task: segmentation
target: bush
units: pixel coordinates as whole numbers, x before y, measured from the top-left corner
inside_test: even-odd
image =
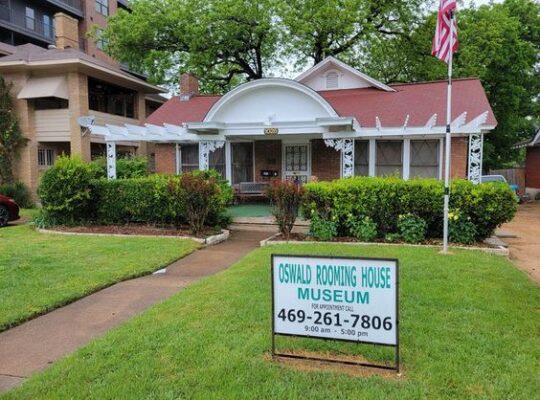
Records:
[[[337,236],[337,225],[334,221],[321,218],[317,214],[313,214],[311,218],[310,225],[310,229],[309,234],[315,238],[319,240],[325,241],[329,241],[333,239]]]
[[[29,191],[27,187],[21,182],[16,182],[14,183],[7,183],[0,185],[0,194],[14,199],[17,204],[22,208],[33,208],[35,205],[32,199]]]
[[[124,157],[117,158],[116,163],[116,173],[117,179],[127,179],[144,177],[148,175],[148,161],[147,157],[137,156],[126,156]],[[95,178],[106,178],[107,176],[106,157],[101,157],[97,158],[90,163],[91,167],[95,174]]]
[[[424,240],[426,235],[426,228],[427,224],[423,219],[409,213],[399,216],[397,228],[398,228],[399,237],[406,242],[411,243],[418,243]]]
[[[288,181],[275,181],[270,187],[268,191],[268,195],[271,201],[273,208],[273,214],[275,217],[278,224],[279,230],[286,240],[288,240],[297,217],[304,194],[304,190],[303,187]]]
[[[449,212],[449,240],[450,242],[466,244],[471,244],[475,242],[477,235],[477,231],[475,225],[471,222],[470,217],[464,217],[459,211]]]
[[[328,182],[313,182],[305,185],[306,196],[304,207],[307,216],[315,212],[323,218],[330,214],[336,218],[338,234],[346,236],[354,236],[347,222],[351,215],[356,219],[369,216],[378,227],[377,237],[384,237],[389,233],[398,233],[399,215],[411,213],[426,222],[426,238],[442,238],[443,204],[443,182],[433,179],[423,179],[403,180],[395,178],[365,177],[355,177]],[[509,186],[504,184],[484,184],[476,185],[464,180],[453,180],[451,188],[451,209],[460,209],[463,214],[469,216],[477,231],[476,240],[481,240],[489,236],[497,226],[512,219],[517,209],[517,201]]]
[[[197,170],[192,172],[195,176],[201,176],[205,179],[212,179],[218,186],[218,190],[212,199],[206,223],[209,226],[227,226],[231,221],[231,217],[224,212],[232,203],[234,198],[234,191],[232,187],[225,178],[223,178],[221,174],[215,170],[202,171]]]
[[[365,242],[373,241],[377,236],[377,226],[375,222],[368,216],[361,216],[357,218],[351,214],[347,219],[346,224],[348,228],[350,233],[356,238],[361,241],[367,241]]]
[[[94,208],[95,202],[92,198],[92,183],[93,175],[89,164],[85,163],[78,157],[69,157],[61,156],[56,161],[54,165],[45,172],[40,181],[38,188],[38,194],[40,198],[44,212],[48,214],[50,218],[61,223],[74,223],[91,219],[94,214]]]
[[[219,187],[215,179],[211,177],[207,178],[202,174],[195,174],[185,173],[180,176],[178,191],[187,221],[193,234],[198,235],[202,232],[211,208],[213,200],[219,191]]]

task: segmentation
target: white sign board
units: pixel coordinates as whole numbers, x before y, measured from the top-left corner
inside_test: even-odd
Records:
[[[333,339],[398,346],[398,261],[394,259],[349,258],[287,255],[272,255],[273,330],[275,334]]]

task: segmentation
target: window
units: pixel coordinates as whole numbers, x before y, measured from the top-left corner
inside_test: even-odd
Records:
[[[52,39],[54,38],[54,31],[53,22],[52,18],[48,15],[43,15],[43,27],[44,35],[49,38]]]
[[[355,160],[354,175],[357,176],[369,176],[369,141],[365,140],[355,140],[355,153],[354,162]]]
[[[232,159],[232,184],[235,184],[243,182],[253,182],[253,143],[249,142],[245,142],[243,143],[231,143]]]
[[[42,147],[38,147],[38,166],[45,167],[51,166],[54,164],[55,158],[55,151],[52,149]]]
[[[326,74],[326,88],[329,89],[335,89],[339,88],[339,77],[338,73],[334,71],[331,71]]]
[[[376,176],[402,176],[402,170],[403,164],[402,155],[403,141],[376,141]]]
[[[68,108],[69,104],[68,100],[52,97],[43,97],[41,98],[36,98],[33,102],[35,111],[36,110],[61,109],[65,109]]]
[[[25,16],[26,16],[25,20],[26,28],[31,30],[35,30],[35,13],[34,9],[30,8],[31,7],[26,7],[25,10]]]
[[[286,160],[285,164],[287,172],[295,172],[299,171],[306,172],[308,171],[308,145],[287,145],[285,148],[285,154]]]
[[[108,41],[102,37],[104,30],[102,29],[97,29],[96,32],[97,37],[96,42],[96,47],[101,50],[104,50],[108,43]]]
[[[198,144],[189,144],[185,145],[181,145],[180,152],[181,150],[181,172],[188,172],[200,169],[199,168],[199,148]]]
[[[437,178],[439,177],[439,140],[411,140],[410,153],[410,177],[412,178],[416,177]]]
[[[96,0],[95,6],[95,10],[99,13],[105,16],[108,16],[109,14],[109,7],[108,0]]]
[[[91,78],[88,78],[88,85],[89,107],[92,110],[136,119],[135,104],[137,93],[134,91]]]

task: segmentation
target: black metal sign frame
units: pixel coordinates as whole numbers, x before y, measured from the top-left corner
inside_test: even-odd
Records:
[[[272,360],[277,357],[337,363],[348,365],[352,365],[382,369],[400,372],[400,363],[399,322],[399,260],[394,258],[353,257],[342,257],[314,255],[284,254],[271,254],[271,277],[272,311]],[[395,301],[396,313],[396,344],[391,344],[361,341],[362,340],[351,340],[335,338],[326,338],[317,336],[294,334],[288,334],[275,332],[275,322],[274,318],[275,314],[274,267],[274,257],[309,258],[336,259],[355,260],[388,261],[395,262],[396,270],[396,297]],[[294,337],[300,337],[328,341],[333,341],[372,345],[376,346],[395,347],[395,365],[392,366],[352,361],[340,359],[312,357],[285,353],[278,353],[276,350],[275,336]]]

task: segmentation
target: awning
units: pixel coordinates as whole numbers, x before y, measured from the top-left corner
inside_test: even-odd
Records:
[[[18,99],[29,99],[49,97],[54,97],[68,100],[69,98],[68,84],[65,76],[54,76],[48,77],[30,78],[17,96]]]

